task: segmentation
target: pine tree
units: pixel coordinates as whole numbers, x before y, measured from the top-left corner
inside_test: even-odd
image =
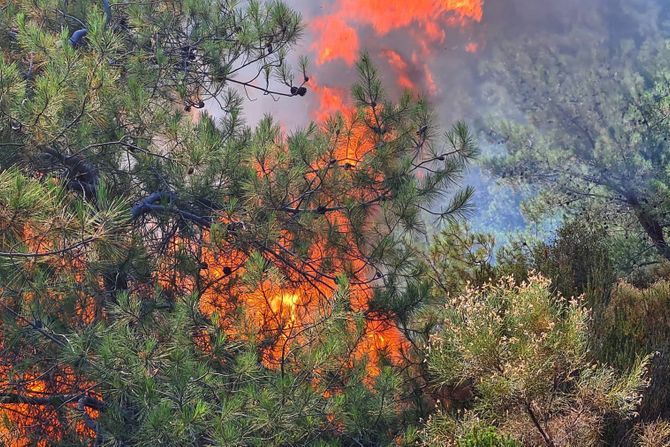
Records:
[[[658,259],[670,260],[670,251],[666,239],[668,190],[667,163],[669,150],[667,109],[669,86],[666,66],[669,56],[663,35],[636,16],[631,5],[619,5],[632,24],[645,25],[639,36],[640,46],[634,45],[630,39],[604,38],[602,29],[585,29],[579,26],[564,34],[547,33],[532,39],[521,38],[504,46],[487,70],[493,80],[487,89],[503,110],[513,109],[519,112],[518,116],[493,122],[489,133],[492,142],[500,145],[504,153],[491,159],[487,165],[497,177],[514,186],[529,185],[534,198],[524,205],[526,209],[544,216],[579,215],[589,220],[602,221],[604,229],[638,240],[637,246],[625,241],[630,247],[629,260],[641,264],[649,260],[648,252],[655,251]]]
[[[428,105],[407,93],[395,102],[386,96],[370,59],[362,56],[352,112],[286,135],[269,116],[253,129],[243,124],[241,88],[300,100],[310,86],[303,66],[299,77],[286,64],[286,55],[302,31],[299,16],[281,3],[198,0],[184,2],[122,3],[44,0],[37,3],[16,0],[3,5],[0,74],[0,256],[1,312],[0,403],[3,409],[0,436],[30,445],[247,445],[379,445],[392,441],[409,406],[403,370],[413,350],[398,326],[398,313],[382,291],[401,287],[414,272],[416,254],[407,241],[423,230],[421,217],[476,152],[466,126],[458,124],[439,142]],[[462,212],[472,191],[456,191],[438,217],[453,217]],[[192,114],[205,106],[224,114],[218,122],[207,113]]]

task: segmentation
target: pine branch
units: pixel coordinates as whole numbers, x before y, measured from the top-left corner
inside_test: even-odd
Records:
[[[52,251],[48,252],[34,253],[12,252],[0,252],[0,257],[9,258],[36,258],[53,256],[62,255],[68,252],[79,248],[89,244],[98,240],[98,237],[92,237],[83,240],[77,243],[62,249]]]
[[[131,208],[131,213],[132,219],[135,220],[145,214],[153,212],[162,212],[160,213],[171,212],[177,214],[185,219],[193,222],[203,227],[209,228],[212,223],[211,217],[207,217],[199,216],[195,214],[181,209],[173,205],[176,197],[173,193],[167,192],[154,192]],[[170,205],[157,204],[164,199],[169,200]]]

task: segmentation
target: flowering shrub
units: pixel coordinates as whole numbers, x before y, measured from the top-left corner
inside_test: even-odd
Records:
[[[438,412],[430,418],[424,431],[424,442],[428,445],[456,445],[474,427],[496,426],[499,433],[526,445],[566,446],[571,445],[589,446],[598,444],[602,427],[607,417],[631,417],[639,405],[640,393],[646,384],[644,376],[648,358],[638,360],[627,375],[617,374],[612,368],[588,361],[587,332],[588,312],[578,298],[568,299],[551,295],[549,280],[532,274],[528,280],[517,286],[511,277],[479,288],[471,288],[446,305],[442,322],[429,342],[428,367],[436,387],[470,387],[472,397],[465,412],[455,411],[448,402],[444,402]]]

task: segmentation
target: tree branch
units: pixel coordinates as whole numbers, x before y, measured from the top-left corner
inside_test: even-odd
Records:
[[[132,219],[135,220],[145,214],[152,212],[171,212],[177,214],[183,218],[206,228],[210,227],[212,223],[211,217],[207,217],[199,216],[193,213],[181,209],[175,206],[174,202],[176,198],[175,194],[170,192],[154,192],[133,206],[131,210]],[[167,199],[170,203],[167,205],[159,204],[163,199]]]
[[[77,243],[59,250],[49,251],[51,252],[32,253],[10,252],[0,252],[0,258],[4,257],[7,258],[35,258],[52,256],[61,255],[65,253],[76,249],[93,242],[99,239],[95,237],[91,237],[83,240]]]
[[[7,404],[21,404],[38,405],[55,406],[60,407],[77,401],[81,406],[98,410],[105,409],[105,403],[99,400],[83,394],[57,394],[43,397],[27,396],[17,393],[0,393],[0,405]]]

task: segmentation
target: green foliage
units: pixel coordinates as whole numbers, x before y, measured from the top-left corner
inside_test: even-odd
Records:
[[[299,100],[309,86],[303,62],[297,74],[285,62],[302,29],[299,15],[279,1],[188,0],[147,3],[12,0],[3,3],[0,14],[0,404],[5,418],[0,436],[35,444],[48,440],[67,445],[211,445],[386,445],[404,430],[402,419],[412,413],[409,357],[400,330],[424,300],[405,300],[404,290],[426,295],[427,285],[411,280],[417,271],[416,236],[425,231],[422,215],[445,195],[453,199],[435,214],[445,220],[464,215],[472,190],[452,188],[477,150],[467,126],[458,123],[440,142],[428,103],[407,93],[396,101],[387,95],[368,56],[360,57],[352,111],[286,135],[270,116],[252,128],[243,123],[241,89]],[[26,404],[33,415],[20,423],[14,406]],[[35,402],[35,395],[33,381],[43,388]]]
[[[487,165],[509,184],[538,194],[524,206],[525,216],[564,218],[553,240],[511,243],[494,255],[494,237],[474,232],[458,219],[468,214],[473,190],[453,187],[479,149],[467,126],[458,122],[440,141],[430,106],[410,93],[392,99],[367,54],[358,61],[353,110],[287,134],[271,116],[250,127],[242,121],[244,101],[239,89],[298,101],[310,87],[303,58],[296,73],[285,62],[303,30],[299,15],[280,1],[189,0],[146,3],[8,0],[0,7],[0,443],[143,446],[331,446],[414,445],[459,447],[596,446],[613,439],[611,427],[633,428],[638,410],[645,422],[631,431],[643,447],[668,437],[667,423],[650,421],[667,412],[669,284],[656,280],[666,266],[647,268],[670,254],[665,234],[669,205],[668,141],[670,96],[669,53],[650,26],[640,49],[623,40],[606,49],[586,31],[513,44],[486,70],[496,81],[483,87],[501,105],[515,104],[519,119],[496,123],[491,135],[505,145],[506,154]],[[446,222],[425,248],[416,237],[428,234],[426,216]],[[74,31],[86,27],[86,35],[74,42]],[[621,276],[644,288],[616,283]],[[653,12],[639,12],[639,20],[649,20]]]
[[[495,240],[490,235],[472,232],[466,223],[453,223],[440,232],[433,240],[430,249],[430,255],[427,261],[429,266],[429,276],[433,284],[438,286],[442,294],[453,295],[460,293],[467,284],[477,286],[489,281],[494,277],[493,260]]]
[[[225,335],[219,327],[193,313],[189,300],[179,300],[168,314],[157,309],[149,310],[135,296],[121,300],[109,309],[114,324],[91,327],[71,339],[71,359],[86,359],[81,371],[99,384],[98,390],[105,397],[106,407],[98,422],[105,442],[149,446],[158,444],[170,446],[192,445],[204,442],[208,445],[234,446],[271,445],[310,445],[320,441],[326,445],[351,445],[353,439],[363,442],[382,442],[378,433],[398,422],[391,400],[398,379],[390,369],[383,371],[372,386],[362,385],[367,370],[360,364],[346,371],[338,371],[333,364],[333,358],[346,358],[348,352],[355,347],[357,334],[343,337],[338,322],[347,317],[342,312],[332,317],[332,322],[313,337],[314,344],[301,352],[300,360],[285,371],[267,369],[259,360],[253,344],[241,343]],[[339,383],[335,396],[328,397],[332,384],[316,381],[317,371]]]
[[[547,33],[529,40],[520,39],[505,46],[487,69],[493,79],[490,88],[498,93],[500,108],[515,107],[520,113],[517,119],[506,118],[491,125],[491,136],[504,147],[505,155],[491,158],[487,165],[495,175],[512,185],[533,185],[538,192],[528,207],[550,216],[560,210],[569,216],[582,215],[588,218],[598,216],[609,234],[625,234],[638,239],[643,235],[644,245],[655,250],[657,255],[670,260],[670,253],[664,235],[668,211],[668,152],[666,103],[668,99],[668,78],[665,67],[670,56],[666,42],[650,28],[643,31],[644,41],[639,47],[627,40],[609,41],[598,38],[601,29],[575,29],[568,33],[558,35]],[[640,261],[633,257],[620,262]]]
[[[459,440],[457,444],[458,447],[519,447],[518,443],[510,438],[498,434],[495,428],[491,427],[488,427],[480,430],[475,430]]]
[[[531,271],[536,271],[551,280],[552,290],[564,296],[576,296],[587,293],[587,298],[597,294],[606,295],[616,280],[623,272],[614,269],[612,251],[612,240],[602,226],[594,225],[588,220],[579,218],[567,221],[559,228],[551,240],[538,242],[515,241],[501,248],[497,255],[496,269],[499,275],[509,275],[520,281],[526,279]]]
[[[512,438],[501,434],[497,428],[489,425],[475,417],[465,417],[458,421],[445,417],[443,412],[439,412],[429,418],[427,428],[422,431],[423,438],[420,444],[431,447],[519,447],[523,444],[519,443]]]
[[[466,222],[451,222],[432,238],[431,243],[417,268],[413,279],[408,282],[406,287],[400,290],[392,290],[380,299],[395,305],[394,311],[411,331],[413,339],[423,348],[435,326],[440,323],[440,315],[443,304],[462,293],[466,287],[482,285],[496,277],[497,273],[493,265],[493,258],[495,241],[493,237],[487,234],[473,232]]]

